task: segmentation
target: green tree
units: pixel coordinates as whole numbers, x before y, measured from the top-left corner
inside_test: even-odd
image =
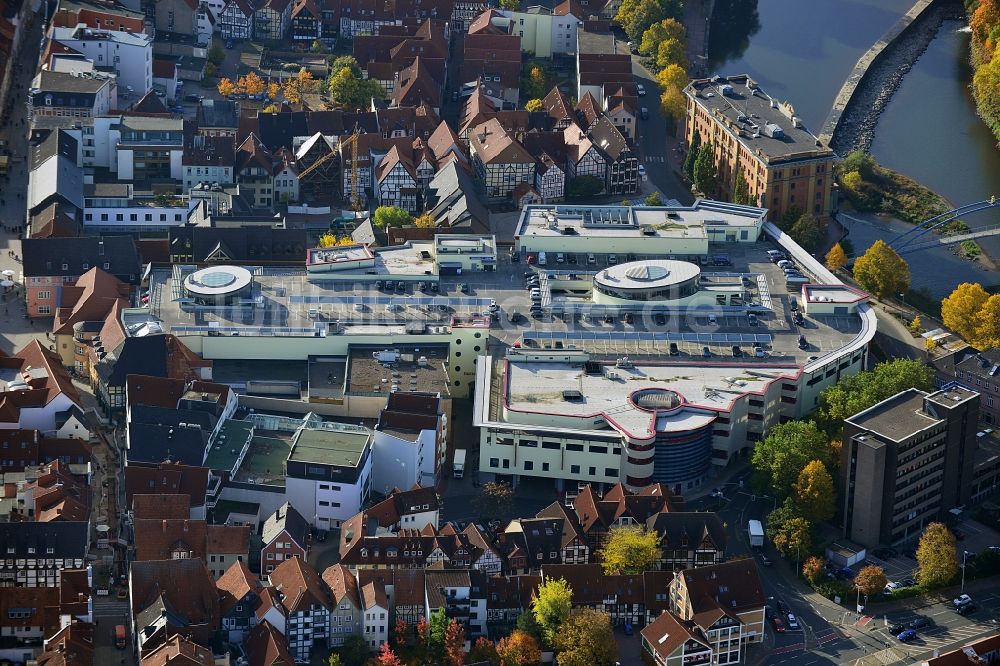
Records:
[[[504,666],[532,666],[539,663],[541,659],[541,651],[536,639],[528,634],[516,630],[508,636],[501,639],[497,645],[497,652],[501,659]]]
[[[785,522],[774,536],[774,546],[784,557],[800,559],[807,556],[812,546],[811,535],[811,525],[805,518],[795,517]]]
[[[913,319],[908,326],[908,328],[912,335],[919,336],[923,332],[922,325],[922,321],[920,315],[916,315]]]
[[[626,198],[620,202],[620,206],[625,207],[630,207],[633,205],[632,201]]]
[[[343,662],[342,662],[340,657],[337,653],[331,652],[328,657],[327,666],[343,666]]]
[[[480,636],[476,641],[469,653],[467,659],[468,662],[474,664],[483,662],[487,662],[492,666],[500,666],[500,658],[495,645],[486,637]]]
[[[836,496],[832,478],[823,462],[819,460],[812,460],[801,471],[796,482],[793,487],[793,494],[794,500],[803,516],[812,523],[823,522],[831,519],[836,511]]]
[[[606,613],[590,609],[584,609],[572,613],[561,627],[557,638],[558,660],[559,666],[614,666],[618,657],[617,645],[609,616]]]
[[[545,578],[544,582],[538,587],[535,597],[532,601],[532,610],[541,630],[543,639],[546,645],[554,646],[561,626],[569,616],[572,605],[572,589],[565,579]]]
[[[701,133],[696,130],[693,135],[691,145],[685,159],[683,170],[689,181],[694,182],[694,173],[695,165],[702,143]]]
[[[794,518],[801,517],[800,514],[791,497],[785,499],[783,503],[768,514],[765,523],[765,529],[767,537],[773,542],[774,538],[787,522]]]
[[[714,194],[716,187],[717,168],[715,163],[714,146],[710,143],[700,146],[697,157],[694,164],[694,182],[697,189],[702,193],[709,196]]]
[[[358,62],[352,55],[343,55],[330,59],[329,70],[332,72],[338,72],[345,68],[350,69],[353,76],[360,79],[362,76],[362,71]]]
[[[412,223],[413,219],[409,213],[401,208],[394,206],[382,206],[376,209],[374,216],[374,224],[383,229],[390,227],[398,227],[408,225]]]
[[[668,17],[662,4],[656,0],[622,0],[617,13],[615,19],[622,27],[631,41],[639,43],[643,34],[650,26]]]
[[[821,222],[811,214],[807,213],[801,215],[791,228],[789,234],[798,244],[809,252],[813,252],[817,251],[824,241],[825,235],[825,230]]]
[[[827,388],[820,394],[818,416],[826,429],[837,437],[845,419],[874,405],[902,391],[913,388],[929,392],[932,386],[933,370],[919,360],[903,359],[894,360],[877,364],[874,369],[843,377],[838,383]]]
[[[869,180],[875,175],[877,165],[873,157],[864,151],[857,150],[850,153],[839,166],[844,173],[855,171],[859,173],[864,179]]]
[[[660,206],[662,205],[662,200],[660,194],[657,192],[653,192],[644,199],[644,204],[651,207]]]
[[[225,52],[218,42],[214,40],[207,53],[207,60],[217,66],[222,64],[225,59]]]
[[[592,197],[601,193],[604,188],[604,181],[594,176],[578,176],[569,180],[566,186],[566,196],[570,199],[578,199]]]
[[[656,59],[658,67],[665,68],[671,65],[677,65],[686,69],[687,65],[686,52],[686,47],[683,41],[671,38],[660,42],[657,48],[657,54]]]
[[[430,657],[438,664],[444,662],[445,652],[445,638],[450,619],[446,616],[444,607],[442,607],[433,612],[430,617],[429,622],[428,652]]]
[[[888,583],[884,570],[880,566],[874,565],[869,565],[860,569],[853,580],[854,587],[863,595],[868,596],[876,594],[883,591]]]
[[[362,79],[354,75],[349,67],[343,67],[331,76],[328,83],[329,94],[332,101],[344,109],[349,110],[359,109],[366,110],[370,107],[372,99],[382,99],[385,95],[385,90],[376,80]]]
[[[322,53],[326,50],[324,44],[318,40],[314,40],[311,45],[311,51],[316,54]]]
[[[520,0],[500,0],[500,8],[511,11],[520,11]]]
[[[360,666],[366,661],[369,656],[369,650],[365,641],[361,636],[352,634],[345,639],[344,642],[337,650],[344,666]]]
[[[628,574],[637,574],[656,569],[662,555],[658,533],[638,525],[626,525],[611,528],[604,544],[598,553],[605,575]]]
[[[674,39],[682,42],[686,40],[686,30],[676,19],[668,18],[652,24],[642,34],[639,49],[640,53],[651,56],[656,55],[659,44],[668,39]],[[683,85],[686,85],[686,79]]]
[[[510,485],[500,482],[488,482],[481,485],[480,493],[475,502],[482,520],[487,521],[505,519],[510,513],[513,507],[514,492]]]
[[[798,221],[802,214],[801,210],[796,206],[792,205],[782,215],[778,222],[778,225],[781,230],[788,233],[794,224]]]
[[[544,105],[542,100],[538,98],[534,98],[529,100],[525,104],[525,110],[529,112],[538,112],[544,110]]]
[[[737,169],[733,189],[733,195],[732,199],[734,203],[742,205],[753,205],[754,203],[750,197],[748,184],[743,173],[743,169]]]
[[[819,461],[829,468],[834,467],[833,452],[829,444],[829,437],[819,429],[813,421],[790,421],[776,425],[766,438],[757,444],[752,453],[751,464],[755,474],[755,484],[773,494],[779,501],[792,495],[794,485],[798,480],[802,472],[811,461]]]
[[[542,629],[537,620],[533,611],[529,607],[517,617],[515,628],[531,635],[541,642],[543,640]]]
[[[825,258],[825,266],[832,271],[835,271],[847,265],[848,261],[847,255],[841,243],[837,243],[830,249]]]
[[[864,254],[855,261],[853,272],[855,278],[863,288],[881,299],[894,296],[907,291],[910,284],[910,274],[908,264],[887,244],[879,238]]]
[[[935,522],[928,525],[921,536],[916,553],[916,557],[918,565],[917,580],[921,586],[928,589],[942,586],[950,582],[956,575],[959,569],[955,538],[949,529],[943,523]]]

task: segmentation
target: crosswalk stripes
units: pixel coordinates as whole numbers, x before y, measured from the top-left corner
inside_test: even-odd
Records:
[[[115,597],[105,597],[97,596],[93,598],[93,612],[95,616],[118,616],[127,613],[129,607],[127,600],[120,600]]]
[[[665,162],[665,156],[659,155],[645,155],[645,161],[649,163],[661,163]]]

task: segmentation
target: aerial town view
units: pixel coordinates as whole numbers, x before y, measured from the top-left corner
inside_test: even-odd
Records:
[[[1000,666],[1000,0],[0,0],[0,550],[0,666]]]

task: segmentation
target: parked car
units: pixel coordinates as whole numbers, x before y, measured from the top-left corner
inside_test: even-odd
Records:
[[[909,628],[915,630],[931,626],[930,625],[930,622],[927,618],[919,617],[912,620],[909,624]]]
[[[765,567],[770,567],[773,563],[765,554],[761,553],[759,557],[761,565]]]
[[[750,326],[757,326],[759,322],[758,318],[755,314],[751,313],[749,314],[748,315],[748,321]]]
[[[643,84],[637,84],[636,86],[638,95],[640,96],[644,96],[646,95],[646,91]]]
[[[234,48],[234,40],[230,38],[226,41],[225,46],[226,49],[230,50]]]
[[[794,314],[794,320],[795,324],[801,326],[804,322],[804,318],[801,312],[796,311]]]
[[[470,291],[469,285],[466,283],[460,283],[459,286],[459,290],[463,293],[468,294]]]
[[[959,607],[955,609],[957,613],[964,616],[972,613],[977,610],[977,606],[973,603],[969,603]]]
[[[785,625],[783,621],[778,617],[773,617],[772,621],[775,633],[785,633]]]
[[[972,603],[973,599],[967,594],[961,594],[960,596],[953,599],[952,602],[953,606],[958,607]]]
[[[611,265],[615,265],[618,263],[618,259],[616,254],[610,254],[608,258],[608,264]]]
[[[890,623],[887,628],[889,632],[893,635],[897,635],[906,630],[908,628],[904,624],[896,622],[897,623]]]
[[[799,629],[799,624],[796,617],[792,612],[787,614],[788,623],[788,627],[793,630]]]
[[[779,612],[783,615],[787,614],[789,612],[789,608],[786,603],[781,600],[777,600],[776,605]]]
[[[773,263],[777,263],[777,262],[786,258],[786,255],[782,252],[778,250],[768,250],[766,253],[769,259]]]
[[[779,268],[784,269],[788,268],[789,269],[795,268],[795,264],[791,261],[786,259],[779,259],[776,263]]]
[[[646,175],[646,170],[644,165],[640,164],[638,167],[638,173],[640,177],[641,178],[645,180],[647,173]]]
[[[798,343],[798,349],[805,350],[809,348],[808,342],[804,336],[799,336]]]
[[[917,635],[916,631],[912,629],[907,629],[897,635],[897,639],[901,642],[907,642],[911,641],[915,639]]]
[[[632,636],[634,632],[634,629],[632,624],[628,622],[627,621],[624,625],[624,634],[627,636]]]

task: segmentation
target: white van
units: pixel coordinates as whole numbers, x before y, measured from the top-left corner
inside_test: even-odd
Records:
[[[545,252],[539,252],[538,255],[537,264],[541,266],[542,266],[546,265],[547,261]]]

